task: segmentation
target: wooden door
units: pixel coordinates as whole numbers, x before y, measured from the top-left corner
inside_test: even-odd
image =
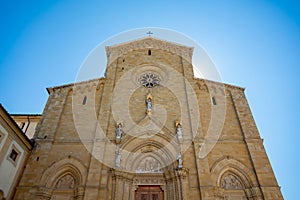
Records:
[[[139,186],[137,190],[136,189],[135,199],[138,200],[163,200],[163,192],[160,187],[161,186]]]

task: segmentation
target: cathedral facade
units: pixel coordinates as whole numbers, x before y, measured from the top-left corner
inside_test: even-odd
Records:
[[[34,139],[35,143],[15,192],[14,199],[43,199],[126,200],[186,200],[245,199],[258,200],[283,198],[246,99],[243,88],[217,82],[195,78],[192,64],[193,48],[151,37],[147,37],[122,44],[106,47],[107,65],[105,76],[101,78],[47,89],[50,94],[41,118],[35,130]]]

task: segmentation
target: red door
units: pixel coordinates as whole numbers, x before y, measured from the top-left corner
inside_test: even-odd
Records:
[[[135,197],[136,200],[163,200],[163,192],[160,187],[161,186],[139,186],[136,192]]]

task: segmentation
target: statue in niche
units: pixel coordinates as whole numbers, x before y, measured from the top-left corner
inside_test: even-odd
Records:
[[[56,188],[71,189],[73,189],[75,185],[75,183],[74,178],[70,175],[68,174],[66,175],[59,180],[56,185]]]
[[[176,133],[179,140],[181,140],[183,138],[182,133],[182,126],[180,122],[177,122],[176,125]]]
[[[151,114],[152,106],[152,97],[149,93],[146,99],[146,114],[149,114],[147,115]]]
[[[117,147],[116,154],[115,164],[117,168],[118,166],[118,169],[121,165],[121,155],[119,147]]]
[[[242,186],[239,180],[234,176],[230,174],[228,175],[227,175],[222,179],[221,183],[221,187],[225,188],[226,189],[236,190],[237,189],[242,189]]]
[[[177,157],[178,165],[178,167],[176,168],[181,169],[183,168],[183,162],[181,153],[180,151]]]
[[[122,131],[123,133],[122,128],[122,123],[117,123],[116,136],[117,139],[121,139],[122,135]]]

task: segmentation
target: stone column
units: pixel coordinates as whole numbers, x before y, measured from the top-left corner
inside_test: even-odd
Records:
[[[115,195],[114,193],[115,198],[113,199],[118,200],[122,199],[123,195],[123,182],[122,177],[118,176],[115,177],[115,183],[116,181],[115,186]]]
[[[177,169],[176,172],[179,188],[178,187],[179,191],[179,195],[180,193],[179,198],[181,200],[186,200],[188,199],[187,192],[187,184],[186,177],[187,179],[188,170],[185,168],[180,168],[182,169]]]
[[[137,190],[137,186],[132,184],[130,188],[130,200],[135,200],[135,191]]]
[[[119,171],[115,170],[111,170],[113,171],[113,194],[112,199],[114,200],[118,200],[123,199],[124,191],[124,187],[125,177],[124,179],[123,174],[124,172]],[[129,191],[129,188],[128,189]]]

